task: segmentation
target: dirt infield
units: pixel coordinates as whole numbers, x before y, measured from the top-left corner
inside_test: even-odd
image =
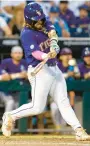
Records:
[[[13,136],[9,138],[6,138],[2,136],[0,138],[0,146],[17,146],[15,145],[20,146],[90,146],[90,141],[84,142],[77,142],[74,138],[73,136],[52,136],[54,135],[50,136],[49,135],[47,136],[42,135],[44,136],[33,135],[35,136]]]

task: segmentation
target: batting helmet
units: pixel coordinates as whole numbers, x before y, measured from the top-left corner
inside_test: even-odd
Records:
[[[65,55],[72,54],[72,50],[69,48],[63,48],[60,53],[60,55]]]
[[[27,4],[24,10],[24,16],[25,20],[28,24],[32,24],[33,21],[38,21],[44,19],[45,19],[45,15],[42,8],[41,7],[38,3],[32,2],[33,3],[29,3],[28,6]]]

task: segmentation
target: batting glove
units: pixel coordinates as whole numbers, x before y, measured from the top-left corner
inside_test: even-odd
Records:
[[[52,39],[50,42],[50,51],[53,52],[51,51],[56,51],[57,55],[59,53],[60,49],[60,47],[58,45],[56,40]]]

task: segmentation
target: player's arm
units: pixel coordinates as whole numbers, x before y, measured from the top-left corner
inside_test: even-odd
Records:
[[[90,72],[86,73],[84,75],[84,79],[90,79]]]
[[[48,56],[48,59],[53,58],[55,58],[59,51],[60,51],[59,47],[57,43],[58,43],[58,38],[56,34],[56,32],[53,28],[53,30],[49,31],[48,35],[50,39],[50,52],[48,54],[43,52],[39,50],[34,51],[32,52],[32,56],[38,60],[43,60],[47,58]]]
[[[15,73],[14,73],[10,75],[12,80],[15,79],[27,79],[28,77],[27,76],[27,72],[28,66],[25,60],[23,59],[22,58],[22,63],[24,67],[23,70],[19,71],[21,72]]]
[[[0,81],[9,81],[11,79],[10,76],[10,75],[7,71],[7,64],[6,60],[2,60],[0,67],[0,71],[1,73],[0,77]]]
[[[60,48],[58,45],[58,37],[56,33],[55,28],[49,19],[48,17],[46,20],[46,25],[45,23],[46,27],[46,28],[48,32],[48,36],[50,40],[50,50],[54,56],[56,54],[57,56],[58,52],[59,54]]]
[[[17,79],[27,79],[27,72],[26,71],[22,71],[24,72],[10,74],[10,76],[12,80]]]
[[[43,60],[47,58],[48,56],[48,60],[50,58],[50,54],[45,53],[41,51],[39,45],[37,43],[37,41],[36,41],[34,36],[32,34],[32,38],[30,32],[25,32],[27,33],[22,36],[21,37],[22,46],[28,50],[29,55],[33,56],[35,59],[43,61],[41,60]]]
[[[33,52],[32,51],[32,56],[38,60],[42,60],[41,61],[48,57],[48,54],[38,50],[37,50]]]
[[[57,55],[59,53],[60,49],[58,45],[58,37],[55,30],[53,29],[49,31],[48,36],[50,40],[50,50],[51,52],[56,51]]]
[[[11,79],[9,74],[7,73],[0,75],[0,81],[9,81]]]

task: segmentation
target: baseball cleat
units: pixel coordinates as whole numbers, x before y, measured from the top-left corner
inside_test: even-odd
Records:
[[[3,116],[2,121],[3,119],[2,128],[1,127],[3,135],[7,137],[11,136],[11,130],[12,132],[14,122],[10,114],[9,113],[5,113]]]
[[[81,141],[86,141],[90,140],[90,136],[87,134],[83,128],[78,128],[76,131],[76,140]]]

